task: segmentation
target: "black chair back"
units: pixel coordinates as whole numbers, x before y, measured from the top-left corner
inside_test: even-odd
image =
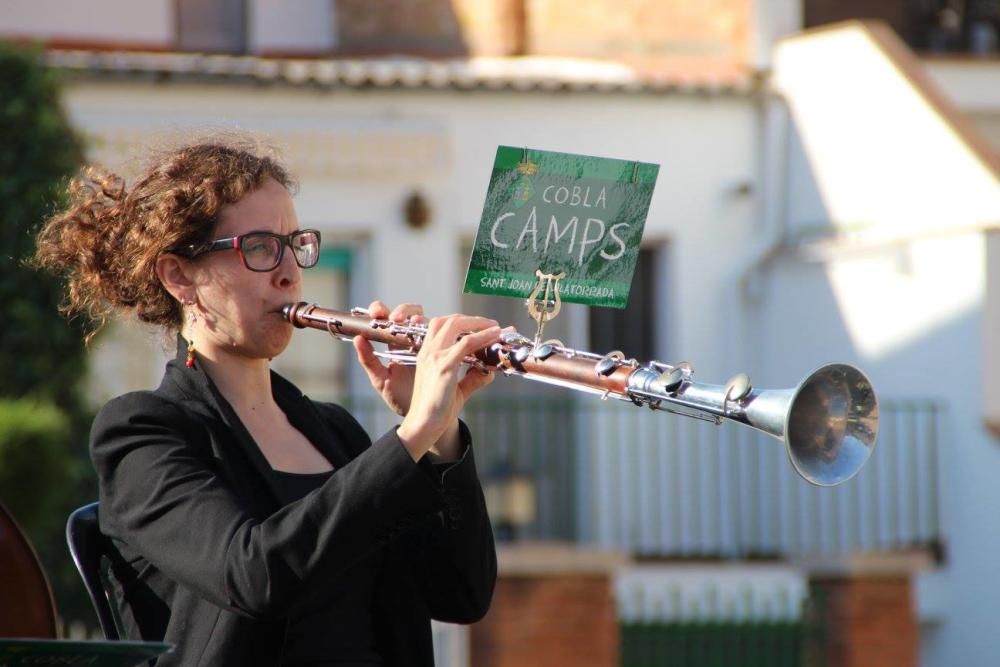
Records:
[[[106,638],[110,640],[120,640],[120,633],[105,576],[103,558],[113,553],[114,548],[109,538],[100,532],[98,520],[98,503],[94,502],[75,510],[68,519],[66,529],[67,542],[74,562],[83,580],[98,617],[99,622]]]

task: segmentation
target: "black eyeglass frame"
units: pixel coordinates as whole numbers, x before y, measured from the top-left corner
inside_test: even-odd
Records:
[[[207,253],[232,249],[236,249],[245,268],[254,272],[269,272],[275,270],[281,263],[286,245],[292,251],[292,255],[297,265],[304,269],[314,267],[318,261],[322,240],[320,231],[313,229],[305,229],[296,231],[286,235],[282,235],[264,231],[257,231],[231,237],[214,240],[202,245],[188,245],[181,254],[193,259]],[[279,249],[277,258],[272,267],[264,269],[251,267],[248,262],[244,253],[243,244],[246,239],[261,238],[261,237],[272,238],[279,240]],[[317,243],[316,262],[306,265],[301,263],[292,243],[293,239],[305,234],[311,234],[315,235]]]

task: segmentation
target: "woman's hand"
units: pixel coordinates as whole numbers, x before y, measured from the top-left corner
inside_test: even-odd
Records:
[[[415,367],[404,365],[390,361],[386,367],[375,354],[372,344],[362,336],[356,336],[353,342],[359,361],[366,372],[373,386],[391,410],[401,416],[405,416],[409,410],[413,388]],[[417,304],[400,304],[390,312],[386,304],[376,300],[369,305],[368,311],[373,319],[385,319],[402,324],[422,324],[425,320],[421,306]],[[408,349],[408,345],[392,345],[390,349]]]
[[[494,373],[484,373],[474,368],[462,371],[463,361],[467,356],[498,341],[501,330],[495,321],[486,318],[462,315],[433,318],[427,325],[427,334],[418,353],[416,367],[404,367],[391,361],[386,368],[376,357],[369,342],[361,337],[354,339],[358,356],[373,385],[389,406],[405,418],[396,432],[416,461],[442,439],[450,443],[437,452],[447,457],[455,452],[458,413],[472,394],[492,381]],[[373,318],[402,322],[423,323],[421,306],[410,304],[399,305],[390,314],[386,305],[376,301],[369,308]]]

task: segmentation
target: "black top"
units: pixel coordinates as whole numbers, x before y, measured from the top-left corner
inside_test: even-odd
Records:
[[[197,363],[192,370],[184,366],[185,347],[182,342],[157,391],[131,393],[109,402],[93,422],[90,453],[99,477],[100,527],[119,551],[112,559],[113,600],[123,619],[123,638],[173,642],[175,650],[156,661],[158,666],[280,665],[291,621],[352,577],[357,564],[378,554],[382,560],[372,593],[374,641],[386,667],[433,666],[430,618],[455,623],[473,623],[487,612],[496,576],[495,550],[467,427],[461,426],[464,457],[445,475],[438,475],[426,456],[415,464],[393,429],[373,444],[356,420],[339,405],[312,402],[282,377],[272,373],[273,395],[289,420],[337,469],[314,491],[293,502],[281,503],[271,467],[240,420]]]
[[[332,589],[289,617],[281,663],[282,667],[318,667],[322,666],[353,667],[381,666],[383,662],[377,651],[373,615],[373,606],[375,582],[382,563],[381,552],[372,557],[364,559],[349,569],[347,575]],[[317,490],[333,475],[333,471],[317,473],[294,473],[272,469],[270,474],[273,488],[281,505],[290,504]]]

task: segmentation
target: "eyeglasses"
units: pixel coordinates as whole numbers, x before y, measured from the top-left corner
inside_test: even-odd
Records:
[[[300,268],[312,268],[318,261],[320,252],[321,236],[318,230],[307,229],[294,232],[287,235],[281,235],[268,232],[253,232],[237,236],[215,240],[203,246],[188,246],[184,254],[192,258],[211,252],[232,249],[237,249],[244,265],[247,269],[257,272],[268,272],[278,267],[282,260],[285,247],[291,248],[296,262]]]

